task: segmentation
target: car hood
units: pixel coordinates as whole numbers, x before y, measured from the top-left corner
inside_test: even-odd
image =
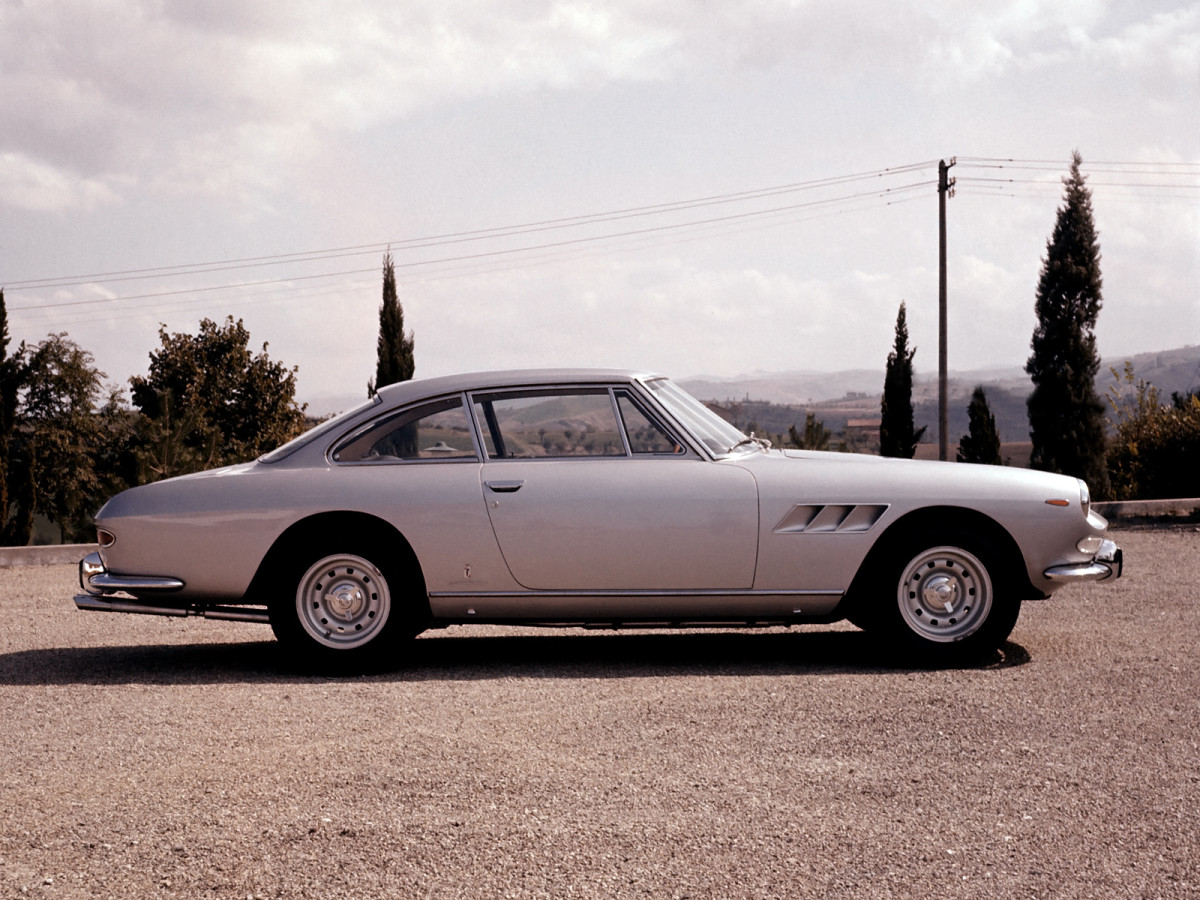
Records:
[[[753,472],[761,483],[778,479],[796,485],[802,484],[823,486],[827,489],[851,485],[881,496],[908,496],[928,501],[1015,498],[1037,499],[1040,503],[1050,499],[1064,499],[1077,506],[1080,498],[1078,479],[1069,476],[1016,467],[922,460],[899,459],[852,453],[782,449],[743,458],[739,461]]]

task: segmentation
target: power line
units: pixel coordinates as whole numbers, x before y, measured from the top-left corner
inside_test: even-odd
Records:
[[[1189,167],[1193,172],[1200,171],[1200,162],[1176,161],[1095,161],[1089,162],[1085,160],[1082,168],[1093,169],[1098,166],[1111,166],[1124,167],[1137,166],[1160,171],[1164,167]],[[960,164],[972,165],[977,164],[1025,165],[1043,167],[1049,170],[1061,170],[1064,164],[1064,160],[1037,160],[1010,158],[971,157],[957,157]]]
[[[317,261],[380,253],[389,247],[400,249],[420,249],[513,236],[697,209],[715,205],[738,203],[903,174],[929,167],[932,163],[925,162],[744,191],[524,223],[520,224],[324,249],[176,265],[12,281],[7,284],[8,290],[60,287],[229,271],[262,266]]]
[[[395,262],[396,270],[415,269],[451,263],[493,259],[632,237],[649,236],[685,229],[767,218],[795,211],[856,201],[866,198],[888,199],[935,183],[922,181],[898,186],[725,215],[602,234],[430,259]],[[118,301],[164,298],[195,293],[287,284],[299,281],[363,275],[377,270],[373,268],[290,276],[271,279],[164,290],[131,295],[9,306],[10,311],[43,310],[81,306],[106,305]],[[106,282],[84,281],[71,284],[101,284]],[[207,274],[214,270],[173,274]],[[67,285],[40,284],[42,288]]]
[[[598,257],[612,252],[613,247],[579,246],[523,256],[518,259],[433,263],[425,270],[396,273],[398,286],[426,284]],[[774,222],[756,222],[706,226],[668,237],[632,237],[615,242],[615,248],[623,252],[680,245],[710,239],[715,235],[727,236],[847,214],[877,207],[877,203],[819,210],[777,218]],[[95,302],[104,302],[102,311],[82,307],[96,304],[85,304],[74,307],[75,314],[57,315],[52,318],[56,325],[77,324],[102,318],[106,321],[134,318],[184,309],[200,308],[220,302],[211,297],[198,300],[186,297],[190,292],[184,291],[184,299],[138,306],[137,300],[154,299],[153,294],[135,298],[125,297],[97,298]],[[238,302],[239,306],[342,296],[347,292],[370,289],[377,282],[360,280],[343,284],[293,288],[284,295],[267,285],[265,290],[241,291],[241,285],[228,285],[229,290],[239,290]],[[883,204],[890,207],[926,199],[924,194],[911,193],[901,197],[888,197]],[[54,312],[54,307],[24,307],[25,317]],[[362,275],[378,275],[377,269],[361,270]],[[135,305],[121,305],[132,299]]]
[[[935,160],[753,189],[486,228],[305,251],[9,282],[8,293],[182,278],[194,279],[269,266],[319,266],[333,261],[381,254],[390,247],[404,256],[395,266],[404,283],[471,276],[553,263],[616,251],[677,244],[840,214],[916,201],[937,181],[921,180],[894,185],[900,176],[933,169]],[[88,317],[120,311],[143,316],[154,311],[195,305],[196,295],[238,291],[244,302],[272,302],[248,300],[287,285],[287,300],[310,294],[300,286],[339,279],[360,279],[380,271],[375,267],[298,273],[288,276],[185,286],[127,294],[10,306],[10,312],[28,316],[74,309]],[[1022,173],[1011,177],[966,174],[958,177],[958,189],[977,196],[1043,196],[1048,189],[1061,190],[1061,181],[1028,177],[1037,173],[1062,174],[1064,161],[959,156],[959,169]],[[1120,175],[1123,180],[1089,181],[1089,185],[1121,199],[1139,199],[1128,191],[1147,188],[1159,198],[1174,191],[1189,198],[1200,184],[1200,163],[1171,163],[1105,161],[1083,165],[1088,174]],[[875,181],[880,187],[762,207],[762,201]],[[571,230],[598,229],[615,222],[646,220],[645,226],[569,236]],[[483,243],[479,251],[410,258],[422,251],[445,250]],[[735,207],[725,214],[694,217],[695,212],[723,207]],[[560,240],[524,241],[520,239],[562,231]],[[317,295],[349,288],[324,284]],[[736,206],[756,204],[755,208],[736,211]]]

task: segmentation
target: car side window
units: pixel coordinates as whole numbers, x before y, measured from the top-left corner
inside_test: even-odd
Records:
[[[630,450],[634,454],[652,454],[681,455],[686,453],[682,443],[670,434],[638,405],[629,394],[623,391],[616,391],[616,398],[626,432]]]
[[[335,462],[358,463],[476,459],[477,455],[472,437],[472,429],[461,398],[456,396],[435,401],[382,418],[353,433],[334,449],[332,456]]]
[[[514,458],[617,457],[626,455],[621,430],[609,391],[603,388],[559,389],[475,395],[475,409],[488,455],[491,459]]]

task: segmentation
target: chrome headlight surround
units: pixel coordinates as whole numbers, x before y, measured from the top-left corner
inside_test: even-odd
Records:
[[[1091,503],[1090,491],[1086,482],[1082,479],[1077,479],[1080,492],[1080,502],[1082,511],[1085,518],[1089,516]]]

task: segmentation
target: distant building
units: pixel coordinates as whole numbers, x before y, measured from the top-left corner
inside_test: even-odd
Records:
[[[848,441],[853,442],[860,441],[871,444],[879,444],[882,420],[880,416],[875,418],[862,418],[848,419],[846,423],[846,437]]]

